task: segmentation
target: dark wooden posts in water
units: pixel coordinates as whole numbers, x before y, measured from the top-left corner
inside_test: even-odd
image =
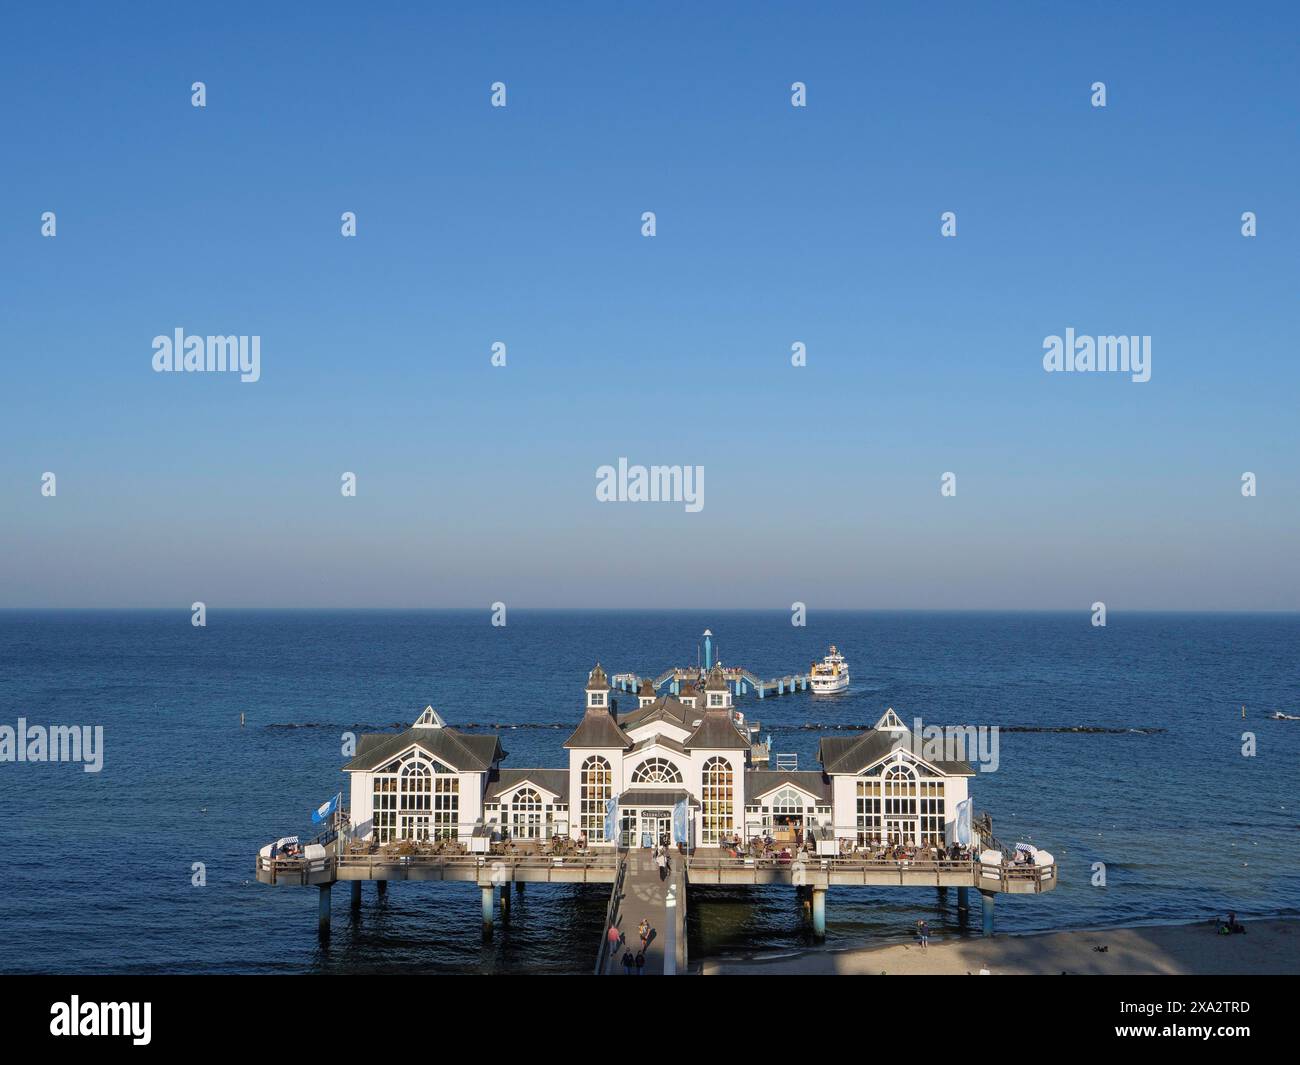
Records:
[[[494,911],[494,900],[495,888],[489,885],[481,888],[482,922],[482,935],[485,940],[490,939],[493,931]]]
[[[328,936],[330,931],[331,903],[331,882],[319,885],[318,924],[319,933],[324,936]]]
[[[996,893],[981,888],[983,924],[982,931],[983,936],[992,936],[994,932],[994,905],[996,897]]]
[[[377,894],[379,898],[385,897],[387,892],[387,881],[382,879],[376,881]]]
[[[361,905],[361,881],[355,880],[350,882],[350,908],[352,913],[355,914],[359,912]]]
[[[510,889],[508,884],[503,884],[500,893],[500,897],[501,919],[503,924],[508,924],[510,917],[511,896]]]

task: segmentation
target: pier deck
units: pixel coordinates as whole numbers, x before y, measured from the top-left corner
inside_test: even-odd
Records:
[[[845,857],[820,857],[801,862],[771,858],[732,858],[722,849],[700,848],[687,858],[674,852],[672,865],[683,872],[687,883],[701,885],[789,885],[822,888],[834,886],[909,887],[956,887],[1011,894],[1036,894],[1056,888],[1056,866],[997,866],[968,861],[906,862]],[[516,855],[348,855],[318,859],[257,857],[257,881],[276,886],[319,886],[341,881],[456,881],[488,886],[509,882],[613,884],[619,860],[613,852],[590,852],[577,856],[553,857],[542,854]],[[630,867],[635,865],[650,852],[635,848],[629,855]]]
[[[765,857],[735,857],[719,848],[700,848],[688,856],[676,851],[671,857],[671,875],[661,881],[650,850],[638,848],[620,854],[609,850],[552,856],[543,853],[463,854],[337,854],[333,843],[324,855],[313,858],[256,856],[256,877],[262,884],[319,888],[318,918],[321,935],[328,935],[331,916],[331,893],[334,883],[349,881],[353,914],[360,910],[362,881],[373,881],[382,895],[389,881],[448,881],[474,883],[482,890],[482,935],[490,938],[498,903],[503,921],[509,917],[510,883],[521,891],[525,883],[614,884],[607,920],[615,919],[631,946],[637,947],[636,927],[644,916],[656,929],[642,972],[672,974],[685,971],[687,886],[791,885],[807,901],[815,939],[826,938],[826,894],[830,887],[958,888],[958,911],[967,913],[969,888],[980,891],[984,934],[994,934],[994,901],[998,894],[1035,894],[1056,888],[1056,865],[987,865],[978,861],[902,861],[843,856],[810,857],[800,860]],[[616,971],[602,938],[598,971]]]

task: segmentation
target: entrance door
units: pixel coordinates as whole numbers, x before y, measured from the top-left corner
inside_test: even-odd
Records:
[[[642,810],[640,814],[640,846],[645,847],[653,846],[665,838],[671,843],[672,831],[672,812],[668,810]]]
[[[426,815],[401,815],[398,838],[409,840],[428,841],[430,837],[430,817]]]
[[[885,824],[886,838],[888,842],[895,844],[915,845],[917,841],[919,826],[917,819],[913,818],[894,818],[886,817]]]

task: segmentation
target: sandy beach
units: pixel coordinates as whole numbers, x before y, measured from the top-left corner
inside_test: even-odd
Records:
[[[1220,936],[1210,923],[1059,932],[1033,935],[932,939],[926,952],[915,941],[854,950],[816,950],[770,958],[711,960],[701,966],[704,975],[835,975],[977,975],[985,968],[990,975],[1088,974],[1171,975],[1300,974],[1300,920],[1247,921],[1247,934]]]

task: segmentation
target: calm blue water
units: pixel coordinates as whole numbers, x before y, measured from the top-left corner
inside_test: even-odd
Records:
[[[657,672],[668,664],[694,662],[697,636],[707,625],[717,634],[723,658],[767,676],[803,668],[833,640],[853,664],[854,688],[843,696],[741,701],[774,735],[774,747],[813,767],[819,725],[873,723],[886,706],[939,723],[1165,729],[1152,734],[1003,733],[1000,770],[975,779],[976,808],[989,810],[1002,840],[1029,839],[1057,854],[1065,882],[1054,894],[999,901],[1001,931],[1193,920],[1232,908],[1244,916],[1300,915],[1300,723],[1265,720],[1270,711],[1300,712],[1300,618],[1293,616],[1116,615],[1096,630],[1086,614],[812,614],[807,629],[793,629],[784,613],[511,612],[506,628],[491,628],[487,612],[211,612],[204,630],[180,612],[0,612],[0,720],[104,725],[106,766],[97,776],[72,765],[0,764],[6,867],[0,898],[0,971],[353,972],[585,971],[595,951],[606,891],[533,885],[516,901],[511,925],[485,947],[478,936],[479,893],[472,885],[394,884],[382,904],[367,885],[360,922],[350,925],[343,892],[336,892],[333,936],[324,948],[315,935],[315,892],[259,886],[251,875],[256,848],[278,835],[310,829],[309,811],[341,787],[340,733],[407,724],[431,701],[453,725],[500,725],[509,765],[564,765],[562,743],[579,714],[587,672],[597,658],[611,671]],[[806,947],[807,934],[789,889],[691,893],[691,958]],[[942,910],[935,892],[833,889],[828,898],[829,946],[842,947],[898,936],[920,915],[955,933],[954,896]],[[1258,736],[1258,757],[1240,756],[1243,726]],[[1109,886],[1089,886],[1093,861],[1107,862]],[[193,862],[206,863],[207,887],[191,887]]]

